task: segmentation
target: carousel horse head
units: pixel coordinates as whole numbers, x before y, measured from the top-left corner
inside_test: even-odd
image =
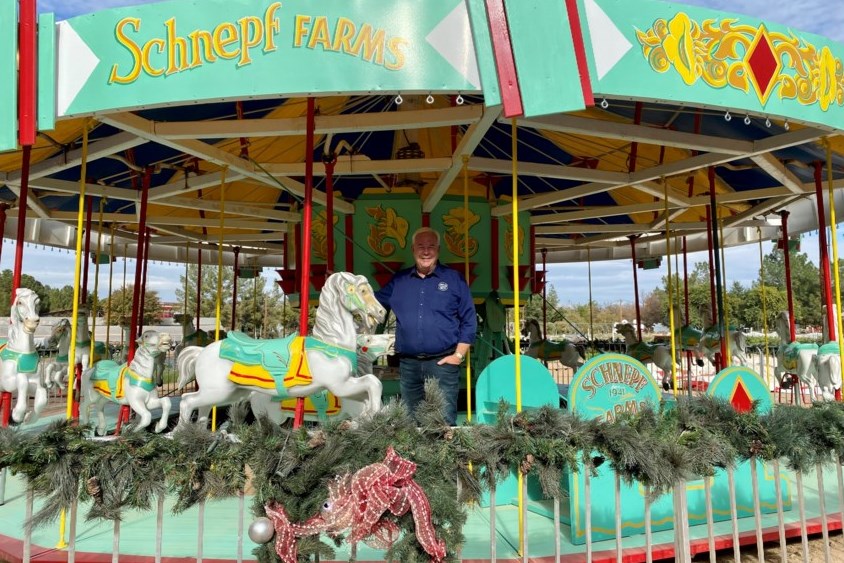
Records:
[[[27,334],[34,334],[40,322],[39,307],[40,309],[40,299],[34,291],[28,288],[17,288],[15,298],[11,308],[10,317],[13,326],[17,327]]]
[[[784,344],[790,342],[790,319],[788,311],[781,311],[777,316],[775,320],[775,330]]]
[[[631,324],[625,322],[617,325],[616,328],[617,333],[621,335],[626,341],[639,341],[634,328]]]
[[[523,337],[528,337],[532,340],[542,340],[542,333],[541,328],[539,323],[536,319],[532,318],[525,319],[524,325],[521,332]]]
[[[166,353],[170,350],[171,344],[171,338],[169,334],[164,332],[159,332],[152,330],[145,330],[142,334],[136,341],[137,347],[137,352],[143,351],[153,357]]]
[[[351,313],[361,331],[367,333],[371,332],[380,323],[386,318],[386,311],[375,298],[372,288],[365,277],[348,272],[336,272],[328,277],[320,295],[320,309],[324,308],[333,311],[344,309]]]
[[[60,321],[53,326],[49,339],[48,341],[58,343],[66,335],[70,335],[71,328],[70,321],[63,317]]]

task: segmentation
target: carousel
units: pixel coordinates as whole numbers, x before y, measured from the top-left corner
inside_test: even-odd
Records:
[[[36,12],[35,0],[0,0],[0,225],[15,250],[8,336],[0,344],[0,560],[17,561],[420,561],[692,561],[696,554],[788,552],[787,538],[799,536],[803,561],[810,561],[809,536],[822,536],[825,561],[836,558],[827,541],[844,521],[842,352],[837,342],[841,306],[836,217],[844,208],[844,44],[755,18],[651,0],[461,0],[381,2],[235,0],[171,1],[105,10],[64,20]],[[478,310],[478,335],[465,366],[458,427],[444,423],[442,392],[431,384],[415,420],[398,402],[389,315],[373,294],[412,260],[410,236],[422,226],[441,233],[440,261],[464,275]],[[180,344],[142,320],[149,264],[155,261],[234,271],[233,307],[237,307],[237,279],[268,269],[299,314],[298,331],[282,338],[257,339],[221,322],[222,285],[217,286],[215,330],[200,331],[200,310],[183,312]],[[520,304],[533,295],[545,300],[549,264],[582,263],[584,285],[600,299],[590,266],[605,259],[629,262],[637,322],[618,327],[622,348],[548,340],[546,319],[521,319]],[[729,316],[727,247],[758,244],[778,240],[785,264],[788,310],[770,312],[779,347],[766,346],[758,362]],[[44,359],[36,334],[43,315],[37,292],[21,286],[27,243],[75,251],[73,311],[51,329],[56,355]],[[792,236],[818,232],[824,335],[817,345],[798,342],[789,260]],[[96,342],[98,289],[114,284],[116,260],[134,260],[134,294],[121,353],[107,359],[108,342]],[[637,272],[665,262],[668,282],[668,341],[648,343],[642,333]],[[708,251],[710,299],[702,327],[691,324],[686,254]],[[711,372],[702,388],[693,377],[694,357]],[[90,285],[95,301],[90,322],[85,306]]]

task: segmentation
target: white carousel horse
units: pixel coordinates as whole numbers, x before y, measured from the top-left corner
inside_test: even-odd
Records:
[[[204,347],[215,341],[214,334],[195,327],[193,321],[193,317],[188,314],[178,314],[174,316],[175,320],[181,324],[182,330],[182,340],[175,349],[174,357],[178,358],[182,350],[190,346],[195,346]],[[226,331],[220,330],[220,341],[226,337]]]
[[[7,339],[0,340],[0,391],[12,393],[16,400],[12,413],[12,419],[18,423],[35,421],[47,402],[47,391],[43,384],[43,366],[34,345],[34,334],[40,322],[39,309],[40,299],[35,292],[27,288],[18,288],[10,312],[10,326]],[[29,394],[34,394],[33,411],[27,411],[27,401]]]
[[[155,432],[162,432],[167,426],[171,404],[170,397],[159,397],[158,390],[153,378],[153,371],[156,357],[167,352],[172,344],[168,333],[146,330],[137,341],[138,345],[132,362],[128,364],[119,364],[110,360],[103,360],[83,372],[81,396],[83,403],[80,407],[80,422],[86,423],[90,415],[89,411],[93,406],[98,418],[97,433],[101,435],[105,433],[105,417],[102,409],[108,401],[122,405],[128,405],[141,418],[134,430],[141,430],[150,425],[152,417],[150,410],[161,407],[162,415],[155,428]]]
[[[713,319],[711,305],[704,305],[699,309],[706,327],[702,330],[686,325],[675,330],[675,337],[682,349],[694,351],[700,356],[704,356],[711,364],[715,366],[715,354],[721,351],[721,336],[719,327]],[[742,366],[748,366],[746,335],[738,330],[728,330],[728,340],[731,365]],[[704,365],[699,361],[699,365]]]
[[[565,340],[558,342],[554,342],[543,338],[542,332],[538,320],[530,318],[526,320],[521,335],[529,337],[529,344],[525,354],[534,358],[549,361],[558,360],[564,365],[575,371],[586,362],[578,351],[575,345]]]
[[[160,388],[163,384],[163,376],[165,369],[167,353],[159,354],[154,357],[153,378],[156,386]],[[128,357],[129,348],[128,344],[132,337],[130,327],[126,326],[122,327],[123,333],[123,339],[124,345],[120,348],[118,353],[113,355],[118,359],[114,360],[124,364]]]
[[[78,312],[76,332],[75,354],[76,364],[81,365],[83,369],[87,369],[90,365],[91,350],[91,346],[93,339],[88,326],[88,311],[84,308],[80,308]],[[109,358],[108,349],[105,342],[100,341],[94,341],[94,362]]]
[[[53,362],[48,363],[45,368],[45,384],[48,389],[57,386],[61,389],[65,388],[65,382],[68,371],[69,353],[69,347],[71,335],[71,325],[69,319],[63,318],[52,329],[48,342],[54,342],[58,350]]]
[[[840,356],[838,341],[830,341],[827,324],[826,305],[823,309],[823,336],[824,344],[819,347],[815,360],[818,384],[820,388],[823,400],[830,401],[835,400],[835,391],[841,389],[842,385]],[[836,338],[839,337],[838,327],[840,326],[838,315],[834,313],[833,316]],[[833,312],[837,309],[833,304]]]
[[[790,342],[790,319],[787,311],[783,311],[776,316],[775,329],[780,339],[780,344],[777,350],[776,357],[777,362],[774,373],[782,388],[786,374],[797,376],[797,388],[794,393],[795,401],[802,401],[801,385],[807,385],[811,402],[815,400],[815,388],[818,384],[817,377],[817,366],[816,359],[818,348],[817,344],[808,343]]]
[[[198,410],[198,423],[206,424],[211,406],[229,404],[248,397],[254,392],[276,397],[307,397],[325,389],[340,398],[365,396],[365,412],[370,413],[380,409],[382,386],[380,380],[372,374],[354,378],[356,368],[357,322],[368,333],[385,318],[386,312],[374,297],[371,287],[365,277],[346,272],[337,272],[328,277],[321,293],[312,337],[291,336],[281,339],[257,340],[235,331],[229,334],[225,340],[215,342],[204,348],[190,347],[183,349],[177,360],[179,379],[177,387],[181,388],[195,378],[200,386],[198,391],[182,395],[180,406],[180,424],[188,424],[194,410]]]
[[[394,354],[395,334],[362,334],[357,336],[357,364],[356,377],[362,377],[372,373],[372,368],[375,361],[382,356]],[[250,405],[255,415],[267,415],[274,423],[281,424],[291,417],[295,408],[295,399],[289,399],[281,401],[281,405],[270,396],[262,393],[252,393],[250,400]],[[324,391],[307,398],[311,402],[312,410],[316,410],[316,414],[306,414],[305,420],[314,421],[325,420],[330,414],[328,393]],[[339,415],[355,418],[365,411],[365,402],[352,397],[347,397],[341,402]]]
[[[652,363],[663,372],[662,384],[664,389],[670,389],[672,384],[672,354],[669,346],[658,344],[650,344],[638,340],[634,326],[627,323],[622,323],[617,328],[618,333],[622,335],[625,341],[626,347],[626,354],[643,363]],[[678,373],[680,372],[680,365],[674,364]]]

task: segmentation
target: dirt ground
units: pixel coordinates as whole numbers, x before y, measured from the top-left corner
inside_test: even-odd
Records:
[[[830,532],[830,562],[835,563],[844,562],[844,537],[840,531]],[[809,537],[809,563],[820,563],[825,562],[823,540],[821,535]],[[802,544],[800,536],[787,540],[787,561],[796,563],[802,561]],[[759,563],[756,544],[742,546],[740,557],[742,563]],[[778,563],[786,560],[781,557],[779,543],[766,546],[764,557],[766,562]],[[732,548],[717,552],[716,563],[735,563]],[[709,561],[708,553],[700,553],[692,561],[699,562],[705,562]]]

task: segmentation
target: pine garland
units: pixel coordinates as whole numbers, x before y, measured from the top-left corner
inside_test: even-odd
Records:
[[[641,482],[656,496],[671,489],[677,482],[708,475],[746,459],[783,459],[791,470],[807,471],[817,464],[844,460],[844,404],[820,403],[808,408],[782,405],[761,416],[755,412],[738,413],[723,400],[706,397],[685,398],[618,419],[614,422],[587,421],[549,406],[516,414],[502,402],[495,425],[468,424],[455,430],[446,425],[441,415],[443,396],[435,385],[426,388],[428,399],[420,408],[417,423],[398,403],[391,403],[375,415],[356,423],[333,421],[318,427],[296,430],[278,426],[263,417],[248,423],[248,408],[241,404],[229,408],[229,420],[217,434],[194,426],[181,427],[168,436],[127,430],[116,440],[92,441],[92,429],[58,421],[36,435],[16,428],[0,430],[0,467],[24,476],[31,491],[44,502],[28,524],[35,528],[55,521],[62,509],[68,509],[76,501],[88,503],[88,519],[118,520],[126,510],[149,510],[162,494],[176,497],[175,512],[185,511],[204,499],[232,497],[244,489],[249,474],[255,491],[253,513],[263,517],[265,502],[278,501],[295,523],[317,514],[327,496],[326,483],[338,474],[351,473],[383,459],[388,446],[417,465],[416,480],[429,497],[435,529],[453,555],[464,541],[465,502],[478,499],[483,489],[492,489],[515,469],[537,478],[546,496],[561,498],[560,482],[565,473],[578,470],[581,463],[589,470],[607,462],[625,482]],[[411,514],[393,520],[404,533],[387,555],[388,559],[413,562],[429,560],[416,539]],[[332,558],[342,536],[330,544],[315,536],[299,541],[300,557]],[[272,563],[278,560],[271,543],[255,548],[259,560]]]

